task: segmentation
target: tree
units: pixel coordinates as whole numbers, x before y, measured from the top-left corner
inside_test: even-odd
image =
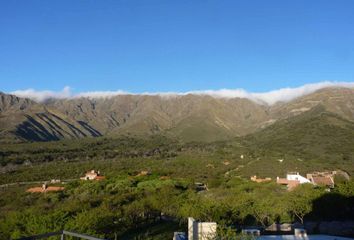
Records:
[[[293,215],[300,220],[301,224],[305,223],[304,222],[304,217],[312,211],[312,203],[319,195],[319,191],[309,184],[303,184],[305,185],[301,185],[288,194],[287,198],[286,199],[288,207],[288,212]]]

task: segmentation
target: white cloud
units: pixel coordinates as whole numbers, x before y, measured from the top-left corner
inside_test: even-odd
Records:
[[[63,99],[72,97],[71,91],[70,87],[66,86],[61,91],[57,92],[47,90],[39,91],[33,89],[19,90],[17,90],[10,93],[17,96],[19,97],[28,98],[29,98],[38,102],[42,102],[48,99],[52,98],[59,99]]]
[[[113,97],[119,95],[126,95],[131,93],[120,90],[116,90],[118,91],[96,91],[86,92],[80,93],[72,97],[80,97],[97,98],[106,98]]]
[[[265,103],[271,105],[277,102],[287,102],[297,98],[314,92],[320,89],[330,87],[337,87],[354,88],[354,82],[333,82],[328,81],[309,84],[294,88],[284,88],[267,92],[259,93],[248,92],[243,89],[230,89],[210,90],[206,90],[183,92],[161,92],[151,93],[147,92],[138,94],[136,93],[130,93],[122,90],[114,91],[100,91],[84,92],[76,94],[72,93],[69,87],[66,87],[62,90],[58,92],[50,91],[37,91],[33,89],[22,90],[18,90],[10,93],[21,97],[25,97],[30,98],[36,101],[41,102],[51,98],[59,99],[84,97],[93,98],[107,98],[119,95],[125,95],[129,94],[134,95],[157,95],[162,97],[179,96],[183,96],[188,94],[203,95],[208,95],[220,98],[246,98],[261,103]]]

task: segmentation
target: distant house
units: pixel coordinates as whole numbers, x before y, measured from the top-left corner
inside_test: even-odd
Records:
[[[42,187],[35,187],[27,189],[26,193],[27,192],[34,193],[41,193],[52,192],[63,191],[64,189],[64,187],[51,186],[47,186],[47,184],[43,184]]]
[[[151,175],[151,172],[147,170],[142,170],[144,171],[140,171],[140,173],[139,173],[134,177],[146,176]]]
[[[290,191],[297,187],[301,183],[297,180],[289,180],[285,178],[281,178],[277,177],[277,184],[278,184],[286,186],[288,191]]]
[[[226,160],[224,161],[223,162],[223,163],[225,166],[230,165],[230,161]]]
[[[334,186],[334,178],[335,172],[312,172],[314,173],[307,174],[307,179],[313,184],[319,186],[325,186],[331,188],[335,187]]]
[[[100,173],[100,171],[90,170],[92,171],[87,172],[84,177],[79,178],[82,180],[101,180],[105,179],[105,176],[102,176]]]
[[[311,183],[308,179],[300,175],[299,172],[294,172],[292,173],[288,173],[287,175],[287,179],[290,180],[296,180],[300,182],[300,184],[309,183]]]
[[[255,175],[251,177],[250,176],[250,180],[258,183],[267,182],[271,181],[272,179],[268,177],[266,178],[257,178],[257,176]]]
[[[286,186],[288,190],[289,191],[293,190],[296,187],[301,184],[308,183],[312,183],[308,179],[302,176],[297,172],[293,173],[288,173],[286,178],[281,178],[277,177],[277,182],[278,184]]]

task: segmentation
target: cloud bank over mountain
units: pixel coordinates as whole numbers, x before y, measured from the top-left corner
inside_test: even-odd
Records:
[[[21,97],[29,98],[36,101],[41,102],[52,98],[57,99],[68,99],[84,97],[91,98],[107,98],[119,95],[148,95],[166,97],[182,96],[190,94],[201,95],[208,95],[219,98],[246,98],[261,103],[272,105],[278,102],[288,102],[302,96],[307,95],[324,88],[335,87],[354,88],[354,82],[336,82],[326,81],[323,82],[308,84],[299,87],[291,88],[283,88],[267,92],[259,93],[249,92],[243,89],[231,89],[209,90],[203,90],[184,92],[158,92],[152,93],[148,92],[140,93],[132,93],[121,90],[113,91],[99,91],[83,92],[74,94],[68,86],[64,87],[63,90],[56,92],[47,90],[39,91],[32,89],[20,90],[9,92],[12,94]]]

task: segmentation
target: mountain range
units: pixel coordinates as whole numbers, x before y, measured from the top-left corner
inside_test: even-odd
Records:
[[[295,126],[311,122],[315,128],[319,118],[326,123],[323,132],[330,126],[349,130],[354,132],[354,88],[325,88],[288,102],[278,102],[272,105],[257,102],[244,98],[225,98],[194,94],[165,96],[151,95],[120,95],[103,98],[90,98],[50,99],[44,102],[39,102],[9,94],[0,93],[0,142],[46,141],[90,137],[124,135],[142,135],[161,134],[177,138],[186,141],[209,141],[224,140],[241,136],[262,134],[269,136],[270,140],[276,141],[276,132],[280,129],[286,129],[291,132]]]

